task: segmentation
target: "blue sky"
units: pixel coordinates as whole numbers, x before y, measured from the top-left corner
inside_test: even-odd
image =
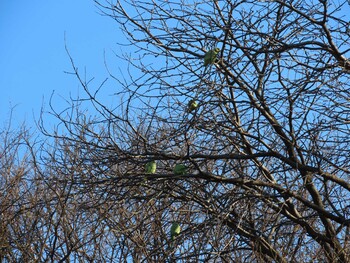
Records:
[[[29,127],[35,127],[34,120],[38,119],[42,104],[47,110],[49,98],[54,90],[56,95],[55,100],[57,107],[64,107],[63,98],[75,97],[78,93],[82,95],[82,90],[74,76],[64,73],[64,71],[72,71],[70,61],[65,49],[64,35],[70,53],[81,73],[86,69],[88,78],[95,77],[97,84],[109,75],[104,66],[104,51],[109,64],[113,64],[114,53],[120,48],[117,44],[123,37],[117,23],[108,17],[102,16],[92,0],[33,0],[29,1],[23,0],[0,0],[0,88],[1,92],[0,101],[0,128],[9,118],[10,109],[14,107],[13,124],[18,125],[25,121]],[[116,68],[121,66],[116,64]]]
[[[123,41],[124,37],[117,23],[110,18],[101,15],[93,0],[33,0],[29,1],[23,0],[0,0],[0,130],[5,121],[9,118],[10,109],[14,107],[13,121],[16,126],[25,121],[29,127],[35,127],[34,120],[39,118],[41,106],[48,110],[48,102],[53,90],[55,94],[54,101],[56,107],[63,109],[68,105],[64,103],[64,98],[75,97],[79,94],[83,94],[82,89],[74,76],[63,73],[72,70],[70,62],[65,50],[65,41],[72,56],[81,73],[86,69],[88,79],[95,77],[93,85],[98,86],[108,75],[104,65],[104,53],[107,60],[108,65],[113,73],[117,73],[127,67],[126,63],[116,59],[113,52],[118,52],[122,47],[117,44]],[[107,83],[109,87],[109,95],[113,95],[113,89],[118,90],[117,84],[111,81]],[[345,8],[344,15],[348,15]]]

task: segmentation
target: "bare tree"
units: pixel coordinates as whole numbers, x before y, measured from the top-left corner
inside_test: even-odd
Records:
[[[36,258],[35,245],[39,245],[37,242],[42,236],[38,226],[42,224],[43,220],[41,214],[43,203],[39,197],[40,187],[34,183],[35,171],[32,160],[33,149],[31,143],[31,136],[30,131],[23,126],[13,129],[11,120],[0,131],[0,209],[0,262],[34,262]]]
[[[132,0],[111,2],[95,1],[102,12],[115,20],[124,32],[133,53],[120,55],[128,64],[129,75],[123,79],[110,73],[118,91],[114,96],[122,99],[120,104],[109,107],[97,96],[106,82],[95,88],[83,78],[72,60],[73,71],[88,96],[74,100],[66,111],[53,113],[63,125],[54,132],[42,131],[56,140],[54,148],[44,166],[51,171],[47,184],[62,191],[56,195],[65,217],[60,225],[60,241],[52,240],[65,253],[49,252],[53,259],[63,258],[112,262],[125,262],[131,259],[135,262],[349,262],[350,191],[349,176],[350,151],[349,128],[350,106],[349,78],[350,66],[349,55],[350,23],[345,15],[349,8],[348,1],[278,1],[143,1]],[[174,241],[170,240],[169,229],[174,221],[180,223],[181,231]],[[217,47],[221,50],[205,67],[204,56]],[[156,173],[145,173],[145,163],[156,160]],[[97,111],[96,116],[87,116],[84,103],[91,103]],[[184,172],[173,172],[176,164],[186,165]],[[198,104],[189,110],[191,99]]]
[[[99,193],[77,193],[73,187],[74,183],[74,177],[84,167],[79,163],[75,166],[69,165],[77,161],[77,149],[69,148],[67,144],[57,142],[47,147],[48,141],[34,140],[33,135],[24,125],[16,129],[12,127],[10,120],[8,125],[0,131],[0,262],[111,262],[114,255],[109,248],[114,248],[113,241],[113,236],[107,228],[107,224],[101,224],[106,216],[106,208],[108,204],[96,203],[99,197]],[[85,171],[88,175],[90,170],[85,170]],[[57,155],[60,159],[54,159]]]

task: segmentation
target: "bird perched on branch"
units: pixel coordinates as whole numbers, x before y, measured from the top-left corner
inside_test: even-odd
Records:
[[[176,222],[174,222],[171,227],[170,232],[171,241],[174,241],[177,235],[178,236],[180,233],[181,229],[180,225]]]
[[[183,175],[187,173],[187,167],[185,165],[181,164],[176,164],[173,171],[175,175]]]
[[[204,59],[204,66],[208,66],[207,65],[215,63],[217,56],[217,55],[220,51],[220,48],[216,47],[215,49],[210,50],[205,54]]]
[[[198,103],[193,99],[192,99],[188,102],[188,106],[187,111],[189,113],[193,111],[198,108]]]
[[[145,167],[145,172],[148,174],[154,174],[156,171],[156,161],[154,160],[149,162],[148,162]]]

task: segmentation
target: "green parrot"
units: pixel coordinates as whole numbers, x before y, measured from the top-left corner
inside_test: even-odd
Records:
[[[177,235],[178,236],[180,233],[181,229],[180,225],[176,222],[174,222],[171,227],[170,232],[171,240],[174,241]]]
[[[193,99],[191,99],[188,103],[188,107],[187,112],[189,113],[198,108],[198,103]]]
[[[220,51],[220,48],[216,47],[215,49],[211,50],[210,50],[205,54],[204,59],[204,66],[206,66],[210,64],[213,64],[215,62],[217,55]]]
[[[154,174],[156,171],[156,161],[154,160],[149,162],[148,162],[145,167],[145,170],[147,174]]]
[[[185,165],[181,164],[176,164],[173,170],[174,174],[177,175],[183,175],[187,173],[187,167]]]

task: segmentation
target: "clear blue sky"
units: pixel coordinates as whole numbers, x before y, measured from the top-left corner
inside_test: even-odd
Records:
[[[48,110],[48,103],[51,93],[55,91],[55,106],[63,108],[67,106],[60,97],[65,98],[74,97],[78,94],[84,94],[75,77],[64,73],[64,71],[72,71],[69,59],[65,49],[64,35],[66,35],[66,43],[73,58],[81,73],[86,69],[88,78],[95,77],[95,86],[99,85],[108,75],[104,65],[104,52],[106,52],[107,61],[113,73],[119,73],[118,68],[125,69],[127,65],[116,59],[113,52],[117,52],[122,48],[116,44],[123,41],[123,36],[117,23],[108,17],[102,16],[92,0],[0,0],[0,129],[9,116],[10,108],[14,106],[14,124],[20,124],[25,120],[29,127],[34,127],[34,118],[38,119],[42,103]],[[117,84],[108,82],[112,89],[118,89]],[[345,8],[344,15],[349,15]]]
[[[100,82],[108,75],[104,66],[104,51],[111,62],[114,56],[112,51],[118,51],[118,44],[123,36],[119,29],[118,24],[108,17],[102,16],[92,0],[29,0],[0,0],[0,128],[8,120],[10,108],[14,106],[14,125],[20,124],[25,120],[29,127],[34,127],[33,117],[38,119],[43,102],[47,110],[50,96],[52,92],[65,98],[73,97],[82,92],[75,77],[64,73],[64,71],[72,71],[69,59],[65,50],[64,34],[66,36],[67,46],[79,69],[83,72],[85,66],[88,77],[96,77],[96,83]],[[56,96],[56,102],[64,101]]]

